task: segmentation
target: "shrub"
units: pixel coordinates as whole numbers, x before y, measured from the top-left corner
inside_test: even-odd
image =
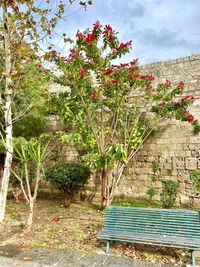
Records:
[[[194,171],[190,174],[190,178],[193,183],[194,186],[199,193],[200,191],[200,170],[196,170]]]
[[[57,186],[59,190],[63,192],[65,196],[65,206],[69,206],[70,203],[73,197],[75,192],[76,192],[86,183],[90,176],[90,172],[89,168],[80,164],[74,163],[62,163],[50,168],[45,171],[46,179]]]
[[[171,180],[167,180],[163,182],[163,186],[162,190],[161,197],[162,206],[165,208],[172,208],[175,203],[176,198],[177,196],[179,185],[179,183]]]
[[[156,190],[152,187],[148,189],[146,193],[151,199],[156,195]]]

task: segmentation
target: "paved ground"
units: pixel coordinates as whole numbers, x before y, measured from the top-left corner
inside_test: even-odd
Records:
[[[89,255],[84,256],[75,251],[69,250],[68,251],[64,250],[60,250],[41,248],[35,248],[28,251],[21,252],[17,256],[11,257],[13,258],[0,257],[0,267],[54,267],[98,267],[102,266],[107,267],[174,267],[174,265],[159,264],[155,264],[143,262],[138,261],[130,259],[124,259],[119,257],[107,256],[105,254]]]

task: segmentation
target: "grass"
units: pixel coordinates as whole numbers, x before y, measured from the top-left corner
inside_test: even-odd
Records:
[[[130,197],[129,198],[125,198],[122,196],[123,197],[116,198],[114,199],[113,204],[114,205],[126,206],[131,207],[146,207],[157,208],[161,208],[162,204],[160,202],[156,202],[156,201],[141,199],[143,200],[134,199]]]

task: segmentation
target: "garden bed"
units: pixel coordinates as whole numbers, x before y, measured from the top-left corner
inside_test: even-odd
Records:
[[[73,202],[69,208],[64,208],[61,199],[38,199],[35,208],[34,222],[32,235],[27,236],[23,234],[23,224],[26,218],[26,213],[29,207],[21,200],[18,204],[12,200],[8,200],[6,222],[0,233],[0,255],[13,257],[21,251],[35,247],[41,247],[61,249],[75,249],[83,254],[88,254],[103,253],[105,247],[105,243],[96,239],[97,233],[102,227],[104,219],[103,216],[104,212],[99,210],[98,206],[94,204],[83,202]],[[149,261],[152,262],[175,263],[179,264],[187,262],[190,260],[190,256],[188,252],[184,250],[155,247],[151,246],[116,243],[111,245],[111,254],[123,257]],[[131,206],[149,206],[148,202],[142,201],[132,201]],[[121,204],[119,198],[115,203],[126,205],[131,202],[123,201]]]

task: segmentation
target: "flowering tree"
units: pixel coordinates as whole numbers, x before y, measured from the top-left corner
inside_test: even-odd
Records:
[[[62,84],[70,87],[70,91],[53,97],[51,103],[50,109],[52,113],[58,113],[66,124],[68,130],[60,136],[62,141],[74,143],[82,150],[84,162],[92,168],[100,170],[101,188],[101,194],[102,198],[101,205],[102,208],[106,207],[112,201],[115,189],[120,181],[124,169],[128,163],[136,154],[151,133],[163,118],[176,118],[177,120],[186,121],[193,124],[196,132],[199,130],[199,123],[187,109],[193,98],[189,96],[182,98],[180,96],[183,92],[185,82],[181,81],[178,84],[173,86],[170,80],[156,86],[151,84],[155,77],[152,75],[141,75],[137,59],[125,64],[113,64],[113,60],[118,59],[123,55],[129,52],[131,48],[131,41],[127,42],[120,42],[116,33],[110,25],[103,26],[97,21],[91,30],[89,29],[83,32],[78,31],[76,35],[76,45],[71,48],[69,56],[66,58],[61,56],[55,52],[52,58],[55,62],[62,73],[56,80]]]

